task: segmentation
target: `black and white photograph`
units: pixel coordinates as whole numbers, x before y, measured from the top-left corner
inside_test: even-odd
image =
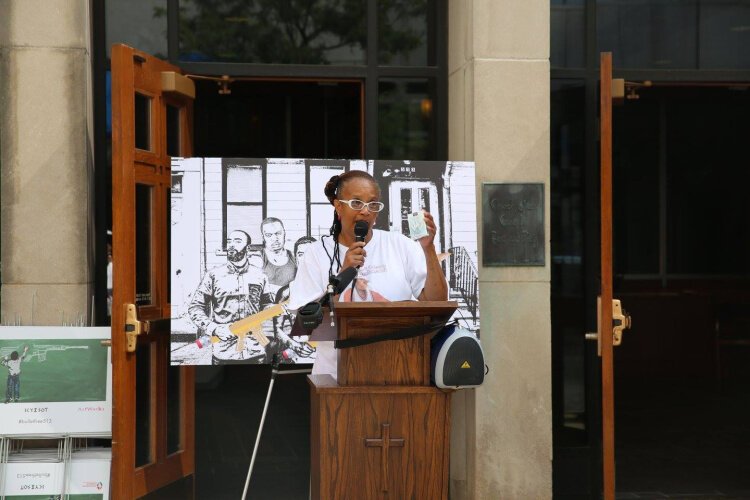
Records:
[[[331,177],[355,170],[367,172],[379,183],[381,207],[373,229],[412,235],[421,211],[431,214],[438,229],[433,242],[449,287],[449,299],[460,303],[454,317],[462,326],[478,334],[480,326],[478,287],[475,170],[473,162],[451,162],[364,160],[196,158],[177,158],[172,161],[171,218],[171,365],[265,364],[277,353],[283,363],[309,364],[315,360],[316,344],[305,336],[290,336],[295,317],[288,304],[290,286],[310,245],[331,236],[335,210],[323,191]],[[384,300],[377,290],[367,290],[367,280],[359,278],[356,287],[365,300]],[[243,319],[243,333],[232,331],[231,325]]]

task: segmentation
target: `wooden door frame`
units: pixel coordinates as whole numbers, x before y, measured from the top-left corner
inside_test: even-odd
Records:
[[[612,84],[612,52],[603,52],[600,57],[600,224],[601,291],[599,340],[601,350],[602,396],[602,450],[603,472],[603,491],[605,500],[614,500],[615,496],[614,401],[614,387],[612,317],[613,284],[612,257]]]
[[[124,304],[134,304],[136,298],[135,275],[136,236],[135,225],[135,183],[151,184],[154,188],[152,205],[162,217],[152,217],[151,237],[152,305],[139,307],[139,320],[155,320],[170,317],[169,299],[166,294],[169,271],[166,267],[166,219],[167,190],[171,187],[170,159],[166,151],[166,103],[177,104],[180,108],[180,153],[186,156],[192,155],[192,100],[167,97],[161,93],[161,71],[181,71],[174,66],[124,45],[117,45],[112,47],[112,104],[113,272],[112,342],[113,388],[112,498],[133,498],[141,496],[194,473],[194,368],[181,366],[180,408],[181,418],[180,451],[168,455],[166,438],[167,410],[167,379],[169,344],[169,331],[150,332],[154,348],[150,349],[152,375],[150,393],[152,463],[135,468],[136,354],[127,352],[124,330]],[[136,90],[154,98],[151,121],[151,152],[135,149],[135,112],[134,95],[138,81],[144,81]],[[150,65],[147,74],[144,65]]]

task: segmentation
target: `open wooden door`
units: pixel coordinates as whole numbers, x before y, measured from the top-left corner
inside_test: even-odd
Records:
[[[599,307],[599,342],[602,370],[602,417],[603,491],[605,500],[614,500],[615,496],[614,420],[614,389],[613,340],[606,325],[612,325],[612,311],[611,307],[613,296],[612,245],[613,241],[612,230],[612,53],[602,53],[600,63],[600,202],[601,230],[600,234],[601,246],[601,283]]]
[[[171,187],[170,156],[192,156],[192,103],[194,96],[194,86],[175,66],[124,45],[111,48],[112,90],[113,294],[112,317],[113,409],[113,429],[112,498],[123,499],[138,498],[181,480],[186,492],[185,497],[191,496],[194,465],[194,372],[192,367],[169,367],[170,306],[169,273],[170,195]]]
[[[606,52],[600,55],[600,281],[600,296],[597,304],[598,310],[598,332],[586,335],[588,339],[597,339],[599,355],[601,359],[602,443],[603,487],[603,499],[608,500],[615,500],[615,451],[614,428],[614,369],[613,348],[620,344],[623,330],[630,327],[630,317],[623,312],[620,301],[613,298],[613,254],[612,191],[612,104],[613,100],[612,53]]]

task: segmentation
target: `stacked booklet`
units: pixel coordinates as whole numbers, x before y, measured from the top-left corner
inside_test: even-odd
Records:
[[[35,449],[9,454],[6,463],[0,465],[0,498],[29,500],[36,499],[107,500],[109,496],[111,456],[111,449],[101,448],[73,452],[67,461],[63,459],[60,449]]]
[[[4,496],[5,500],[20,498],[59,498],[63,491],[65,467],[60,449],[35,449],[16,453],[8,454],[7,463],[1,465],[2,481],[0,481],[0,497]]]

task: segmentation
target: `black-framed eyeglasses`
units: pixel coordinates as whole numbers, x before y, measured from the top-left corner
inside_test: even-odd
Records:
[[[356,211],[360,211],[367,207],[369,211],[375,213],[380,212],[384,208],[384,204],[381,202],[372,202],[366,203],[358,199],[346,200],[339,199],[339,201],[348,205],[352,209]]]

